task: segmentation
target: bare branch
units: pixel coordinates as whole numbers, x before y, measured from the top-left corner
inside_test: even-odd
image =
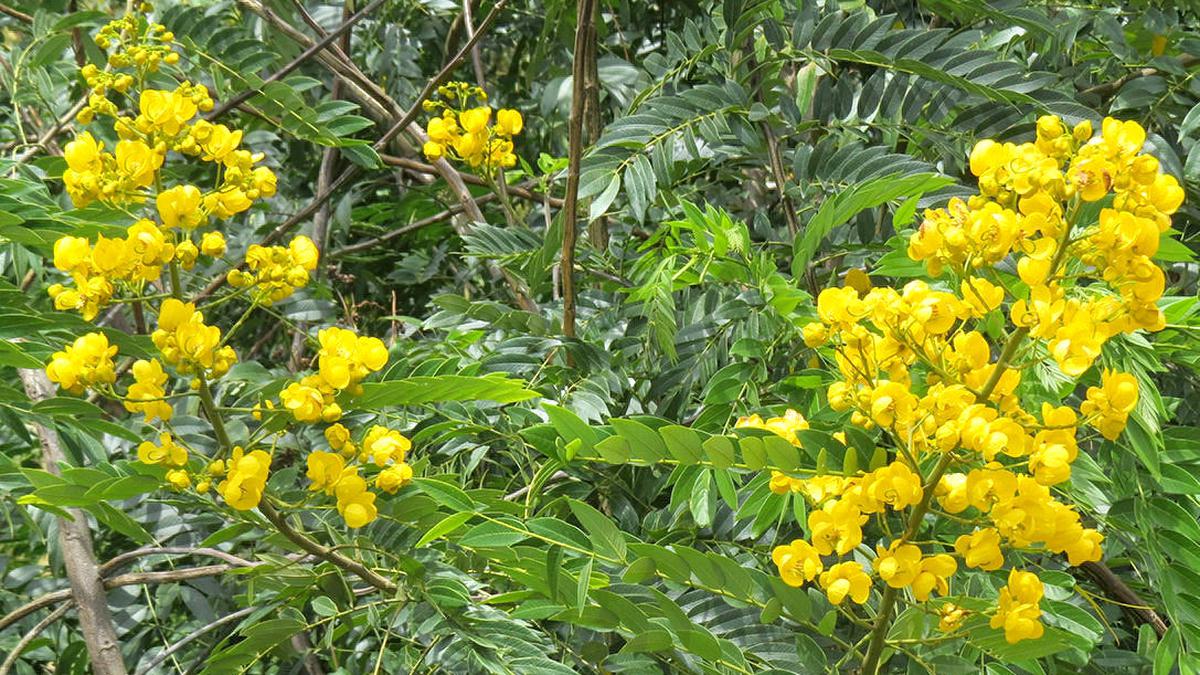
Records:
[[[137,675],[147,675],[172,655],[200,637],[226,624],[242,618],[252,613],[259,608],[251,606],[237,611],[217,619],[201,627],[191,631],[180,640],[170,645],[138,671]]]
[[[594,36],[591,29],[595,13],[594,0],[577,0],[577,22],[574,46],[573,89],[569,121],[568,171],[563,218],[563,236],[561,258],[561,276],[563,305],[562,334],[567,337],[575,337],[576,299],[574,280],[574,262],[577,227],[578,197],[583,146],[583,126],[587,93],[587,79],[589,70],[586,55],[596,53],[589,46],[589,39]]]

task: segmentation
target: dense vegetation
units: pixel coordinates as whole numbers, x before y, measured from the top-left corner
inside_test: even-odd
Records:
[[[1012,1],[546,0],[166,0],[162,2],[32,1],[0,3],[0,145],[0,506],[8,534],[0,540],[0,673],[707,672],[1200,673],[1200,316],[1200,210],[1200,14],[1170,1],[1063,5]]]

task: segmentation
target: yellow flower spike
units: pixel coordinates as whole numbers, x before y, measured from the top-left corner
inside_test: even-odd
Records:
[[[799,587],[810,581],[814,580],[823,570],[823,564],[819,555],[812,545],[802,539],[792,540],[789,545],[777,546],[772,553],[772,560],[777,567],[783,581],[790,586]]]
[[[851,561],[836,564],[820,575],[819,582],[821,586],[826,592],[827,597],[832,604],[839,605],[848,597],[857,604],[865,604],[869,596],[871,587],[871,580],[858,562]]]

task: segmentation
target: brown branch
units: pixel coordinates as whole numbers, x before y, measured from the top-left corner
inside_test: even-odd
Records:
[[[602,124],[599,97],[600,89],[598,71],[598,39],[596,26],[599,22],[600,5],[597,1],[588,39],[588,51],[586,55],[585,100],[584,112],[585,118],[586,142],[590,145],[597,143],[602,131]],[[595,250],[603,251],[607,249],[609,241],[608,217],[602,215],[588,223],[588,240]]]
[[[63,604],[40,621],[26,633],[22,637],[0,666],[0,675],[7,675],[15,664],[20,655],[36,637],[52,624],[60,619],[75,605],[69,600]]]
[[[595,13],[594,0],[577,0],[577,22],[574,46],[572,97],[569,120],[568,171],[563,213],[563,236],[560,267],[563,305],[562,334],[566,337],[576,337],[576,296],[574,282],[574,264],[578,211],[578,197],[583,146],[583,128],[587,73],[588,69],[586,54],[595,52],[588,47]]]
[[[369,249],[392,240],[402,235],[445,220],[461,213],[463,209],[461,205],[456,205],[438,213],[394,229],[376,237],[339,248],[331,252],[327,257],[334,259],[353,253]],[[493,199],[494,195],[486,195],[478,200],[482,202]]]
[[[79,621],[93,670],[98,675],[125,675],[126,671],[96,558],[93,550],[90,527],[83,509],[67,509],[70,517],[58,517],[59,542],[70,586],[70,594],[78,608]],[[39,423],[33,423],[42,448],[42,463],[45,470],[57,476],[60,472],[60,464],[65,464],[66,460],[56,431]],[[36,403],[52,396],[55,389],[42,370],[19,369],[19,375],[29,399]]]
[[[220,564],[156,572],[127,573],[103,580],[103,588],[107,590],[132,585],[144,585],[176,582],[219,575],[234,569],[234,565]],[[0,631],[17,621],[42,608],[72,599],[72,590],[68,588],[47,593],[12,611],[0,619]]]
[[[28,14],[4,4],[0,4],[0,13],[16,19],[25,23],[32,23],[33,17]]]
[[[1159,637],[1163,637],[1168,630],[1168,626],[1161,616],[1149,605],[1115,573],[1108,566],[1101,562],[1086,562],[1078,568],[1096,583],[1110,599],[1117,601],[1128,619],[1136,624],[1148,624],[1153,627]]]
[[[373,0],[369,4],[319,41],[315,42],[290,62],[266,78],[258,88],[245,90],[224,102],[207,115],[205,119],[212,120],[219,117],[261,91],[261,87],[281,79],[293,71],[309,59],[329,46],[356,23],[383,3],[385,0]]]
[[[360,563],[331,548],[322,545],[294,529],[265,497],[259,504],[259,509],[268,520],[286,537],[306,552],[356,574],[365,581],[381,591],[389,593],[396,591],[398,587],[395,583]]]
[[[120,554],[100,565],[99,570],[101,576],[107,577],[110,573],[119,567],[139,558],[160,555],[190,555],[216,558],[224,561],[234,567],[253,567],[263,563],[250,561],[218,549],[203,547],[198,548],[182,547],[144,547]]]
[[[1139,77],[1147,77],[1159,74],[1161,70],[1151,67],[1135,70],[1113,81],[1097,85],[1081,90],[1080,95],[1085,96],[1094,95],[1103,98],[1107,97],[1117,92],[1128,82]],[[1200,56],[1184,54],[1179,57],[1180,65],[1184,68],[1189,68],[1200,63]]]
[[[473,26],[472,5],[473,0],[462,0],[462,20],[468,39],[471,44],[470,54],[477,85],[481,88],[486,89],[485,73],[483,68],[480,50],[478,42],[474,40],[475,30]]]
[[[147,664],[139,670],[137,675],[147,675],[172,655],[196,639],[226,624],[244,617],[259,609],[252,606],[237,611],[219,618],[201,627],[191,631],[180,640],[170,645]]]

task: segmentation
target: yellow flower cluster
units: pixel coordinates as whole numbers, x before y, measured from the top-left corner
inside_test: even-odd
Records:
[[[101,69],[93,64],[85,64],[80,70],[90,91],[88,105],[77,114],[77,121],[82,124],[89,124],[97,114],[113,116],[117,115],[117,106],[108,98],[110,91],[124,95],[138,82],[144,82],[148,74],[157,72],[162,64],[176,65],[181,57],[173,50],[174,34],[163,25],[150,21],[145,15],[154,10],[150,3],[140,3],[136,12],[132,12],[103,26],[94,37],[95,44],[102,50],[112,50],[107,57],[107,69]],[[120,69],[132,69],[133,73],[112,72]]]
[[[53,260],[56,268],[70,275],[74,283],[73,288],[55,283],[47,289],[58,310],[78,310],[86,321],[93,319],[102,307],[109,303],[118,285],[122,284],[134,289],[141,289],[146,282],[158,281],[163,267],[175,258],[176,248],[153,222],[143,219],[130,226],[124,238],[106,238],[101,234],[94,245],[85,237],[63,236],[55,242]]]
[[[135,382],[129,387],[123,404],[126,410],[133,413],[140,412],[144,414],[146,423],[150,423],[156,419],[168,421],[173,417],[173,408],[165,399],[168,376],[158,359],[140,360],[135,361],[131,369]]]
[[[981,141],[970,154],[971,171],[979,177],[980,195],[929,212],[908,245],[910,258],[924,261],[937,283],[914,280],[898,290],[860,284],[822,290],[815,305],[819,321],[803,326],[804,342],[832,359],[840,376],[826,391],[831,409],[848,413],[850,424],[880,431],[897,459],[866,473],[796,478],[774,471],[769,486],[778,494],[800,493],[816,506],[808,515],[809,538],[776,548],[772,557],[786,583],[796,586],[816,580],[833,603],[868,600],[873,578],[860,563],[850,560],[828,563],[827,556],[846,556],[864,544],[863,527],[872,513],[904,512],[908,529],[875,548],[872,571],[887,588],[907,588],[918,603],[946,593],[959,564],[988,571],[1003,568],[1007,550],[1063,554],[1071,566],[1101,560],[1103,534],[1085,526],[1074,507],[1057,499],[1050,488],[1068,481],[1078,452],[1078,427],[1090,423],[1111,441],[1121,434],[1139,399],[1138,382],[1132,374],[1105,371],[1077,408],[1043,401],[1035,412],[1021,401],[1022,370],[1047,359],[1073,379],[1091,372],[1106,340],[1119,333],[1161,329],[1164,320],[1156,302],[1163,292],[1163,272],[1150,260],[1182,199],[1182,190],[1152,157],[1140,153],[1146,134],[1136,123],[1107,119],[1095,139],[1087,122],[1069,130],[1057,117],[1039,119],[1036,140],[1022,145]],[[1042,584],[1035,574],[1013,569],[991,620],[1010,642],[1040,637]],[[927,512],[934,505],[964,525],[953,542],[926,544],[915,540]],[[778,419],[742,418],[736,426],[766,429],[794,443],[807,422],[792,412]],[[1003,345],[994,348],[979,323],[1002,318],[1006,303],[1012,326]],[[967,611],[948,603],[939,611],[941,627],[955,631]],[[1024,286],[1008,287],[994,266],[1011,259]],[[1113,195],[1094,223],[1083,222],[1083,204]]]
[[[222,345],[220,328],[204,323],[204,314],[196,309],[194,303],[185,303],[175,298],[168,298],[161,305],[158,320],[158,329],[151,334],[151,339],[166,361],[172,365],[182,374],[202,374],[210,378],[222,377],[237,361],[236,352],[229,345]]]
[[[262,450],[246,451],[240,446],[234,448],[228,462],[227,472],[223,481],[218,484],[217,490],[231,507],[240,510],[247,510],[257,507],[263,497],[272,456]]]
[[[280,394],[281,403],[292,415],[296,421],[311,423],[322,421],[333,422],[341,418],[343,411],[335,399],[342,390],[356,396],[361,390],[360,382],[369,374],[383,368],[388,358],[387,348],[379,338],[359,336],[352,331],[331,326],[319,332],[318,369],[316,373],[304,377],[298,382],[290,383]]]
[[[1147,135],[1137,123],[1106,118],[1097,137],[1086,120],[1070,131],[1057,117],[1045,116],[1038,120],[1036,142],[1019,144],[981,141],[970,154],[970,169],[979,179],[981,194],[965,202],[953,199],[947,208],[928,211],[907,249],[913,259],[926,261],[931,274],[938,276],[948,268],[961,277],[1015,254],[1019,278],[1029,286],[1028,296],[1018,300],[1011,308],[1012,323],[1027,329],[1033,337],[1047,340],[1049,352],[1066,375],[1077,377],[1090,368],[1105,341],[1118,333],[1162,329],[1165,319],[1155,303],[1165,290],[1165,276],[1152,258],[1185,194],[1174,177],[1162,172],[1155,157],[1140,153]],[[1101,209],[1097,223],[1073,232],[1073,220],[1082,204],[1111,197],[1111,207]],[[1072,262],[1071,285],[1049,278],[1053,268],[1067,258]],[[1079,284],[1085,278],[1099,283]]]
[[[48,379],[71,393],[80,394],[88,387],[113,384],[116,378],[114,357],[118,351],[116,345],[110,345],[107,336],[102,333],[94,332],[81,336],[65,349],[54,353],[46,369]]]
[[[226,279],[235,288],[255,287],[253,301],[268,305],[288,297],[297,289],[308,285],[311,273],[317,269],[319,252],[315,244],[307,236],[301,235],[292,239],[287,247],[252,245],[248,248],[246,255],[247,272],[236,268],[229,271]]]
[[[377,518],[376,494],[369,490],[367,480],[360,474],[360,465],[347,465],[347,458],[355,459],[355,446],[350,440],[350,433],[342,424],[334,424],[327,428],[325,434],[335,452],[315,451],[308,454],[307,463],[311,491],[320,491],[336,497],[338,510],[349,527],[358,529]],[[356,458],[364,467],[369,460],[382,469],[375,477],[375,488],[392,495],[412,480],[412,468],[404,461],[412,443],[399,432],[377,424],[369,429],[361,443],[362,451]]]
[[[509,109],[494,110],[486,104],[487,96],[483,89],[460,82],[452,82],[439,88],[439,98],[424,102],[426,112],[441,112],[428,121],[426,128],[428,139],[423,148],[426,158],[432,161],[445,157],[463,162],[489,176],[499,169],[509,168],[517,164],[512,139],[523,131],[523,119],[520,111]]]

